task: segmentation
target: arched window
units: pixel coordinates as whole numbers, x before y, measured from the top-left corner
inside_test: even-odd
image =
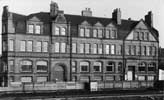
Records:
[[[37,67],[37,72],[47,72],[48,68],[47,62],[45,61],[37,61],[36,65]]]
[[[115,67],[115,63],[113,62],[108,62],[106,66],[106,71],[109,72],[113,72]]]
[[[102,63],[100,62],[94,62],[93,67],[93,71],[96,72],[101,72],[102,67]]]
[[[156,68],[156,63],[149,63],[148,66],[148,71],[154,72]]]
[[[60,31],[60,28],[59,27],[55,27],[55,35],[59,35]]]
[[[66,28],[63,28],[62,26],[61,31],[61,35],[66,35]]]
[[[31,72],[32,70],[32,61],[27,60],[23,60],[22,62],[21,60],[21,71],[24,72]]]
[[[119,62],[118,65],[118,71],[121,72],[122,72],[122,62]]]
[[[80,72],[89,72],[89,62],[80,62]]]
[[[139,63],[138,67],[138,71],[143,72],[147,71],[146,70],[146,63],[142,62],[143,63]]]

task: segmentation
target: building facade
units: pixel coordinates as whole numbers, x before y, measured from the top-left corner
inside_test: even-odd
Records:
[[[46,82],[69,81],[89,82],[90,81],[104,81],[102,82],[111,81],[153,81],[158,79],[158,49],[159,45],[158,36],[158,32],[153,26],[153,16],[151,11],[145,16],[145,20],[142,19],[138,21],[132,20],[130,19],[126,20],[121,18],[121,9],[115,9],[112,14],[112,18],[106,18],[96,17],[92,16],[92,12],[90,8],[87,8],[80,13],[83,15],[76,15],[64,14],[64,11],[59,10],[58,4],[54,2],[51,2],[50,7],[50,12],[44,12],[34,13],[27,16],[11,12],[6,5],[3,10],[2,21],[2,54],[3,70],[1,70],[1,85],[7,86],[12,82]]]

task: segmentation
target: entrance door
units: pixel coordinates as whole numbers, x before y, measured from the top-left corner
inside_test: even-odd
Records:
[[[130,81],[135,80],[135,66],[128,66],[127,79],[128,80]]]
[[[58,65],[56,66],[55,66],[53,71],[52,74],[52,81],[57,82],[65,81],[65,71],[63,66]]]

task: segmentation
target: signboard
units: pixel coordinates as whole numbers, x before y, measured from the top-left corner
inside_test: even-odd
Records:
[[[98,90],[98,86],[97,82],[90,82],[90,91],[97,91]]]

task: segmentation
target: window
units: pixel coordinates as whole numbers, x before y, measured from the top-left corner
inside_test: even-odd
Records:
[[[26,61],[21,61],[21,68],[22,72],[31,72],[32,70],[32,62],[30,61],[24,60]]]
[[[80,28],[80,37],[84,37],[84,28]]]
[[[93,37],[95,37],[96,39],[97,35],[98,31],[99,30],[95,29],[93,31]]]
[[[146,46],[142,46],[142,55],[146,55]]]
[[[147,80],[149,81],[153,81],[154,80],[154,76],[147,76]]]
[[[90,53],[90,44],[85,44],[85,53],[88,54]]]
[[[118,72],[122,72],[122,63],[120,61],[118,64]]]
[[[110,30],[106,30],[105,38],[110,38]]]
[[[137,46],[133,45],[131,47],[131,55],[136,55],[136,47]]]
[[[149,50],[149,54],[152,55],[152,47],[150,45]]]
[[[93,67],[93,71],[96,72],[101,72],[102,64],[101,62],[94,62]]]
[[[90,37],[90,29],[86,29],[85,31],[85,35],[86,37]]]
[[[5,51],[7,50],[7,42],[5,41],[3,41],[3,45],[2,50]]]
[[[9,65],[8,68],[9,66],[9,71],[12,72],[14,72],[14,61],[12,60],[9,61]]]
[[[92,80],[96,81],[100,81],[100,83],[103,79],[103,77],[101,76],[94,76],[94,79]]]
[[[153,72],[156,70],[156,64],[155,63],[151,63],[149,64],[148,65],[148,71]]]
[[[21,42],[20,47],[20,51],[25,51],[26,45],[26,41],[19,41]]]
[[[76,43],[72,43],[72,53],[76,53],[77,52],[77,48]]]
[[[105,53],[108,54],[109,54],[110,50],[109,52],[110,49],[109,47],[111,46],[109,45],[105,45]]]
[[[41,26],[40,25],[36,25],[35,29],[35,33],[38,34],[42,33],[41,32]]]
[[[145,35],[144,40],[149,40],[149,32],[145,32]]]
[[[103,45],[101,44],[100,44],[98,46],[98,54],[102,54],[103,50],[102,52]]]
[[[36,44],[36,52],[41,52],[41,48],[42,50],[41,45],[42,43],[39,41],[37,41]]]
[[[60,31],[60,28],[59,27],[55,27],[55,35],[59,35]]]
[[[113,43],[111,46],[111,54],[115,54],[115,45]]]
[[[103,31],[104,30],[100,29],[98,31],[98,38],[102,38],[103,36]]]
[[[45,76],[46,77],[42,76],[41,77],[37,77],[37,82],[47,82],[47,77]]]
[[[89,62],[80,62],[80,71],[83,72],[89,72]]]
[[[156,47],[154,45],[152,48],[152,55],[155,56],[156,54]]]
[[[129,44],[127,47],[126,45],[126,55],[130,55],[130,51],[132,50],[130,50],[131,48]]]
[[[138,80],[143,81],[145,80],[145,76],[138,76]]]
[[[144,40],[144,32],[141,32],[140,35],[140,40]]]
[[[5,33],[6,31],[6,24],[2,24],[2,32]]]
[[[48,52],[48,42],[43,42],[43,47],[42,48],[43,52]]]
[[[113,62],[108,62],[106,66],[106,71],[109,72],[113,72],[115,67],[115,63]]]
[[[55,52],[59,52],[59,42],[56,42],[55,45]]]
[[[9,51],[14,51],[14,40],[9,40]]]
[[[63,28],[62,26],[61,31],[61,35],[66,35],[66,28]]]
[[[25,83],[28,82],[32,82],[32,77],[30,76],[23,76],[25,77],[21,77],[21,82]]]
[[[93,54],[97,54],[97,44],[93,44]]]
[[[116,38],[116,30],[112,30],[111,33],[111,37],[112,39]]]
[[[48,70],[48,66],[47,61],[37,61],[36,65],[37,67],[37,72],[47,72]]]
[[[66,51],[66,43],[61,43],[61,48],[60,49],[61,53],[65,53]]]
[[[34,33],[34,25],[28,25],[28,32],[30,33]]]
[[[32,52],[33,48],[33,41],[27,41],[27,50],[28,52]]]
[[[119,45],[118,48],[118,55],[121,55],[122,53],[122,45]]]
[[[107,81],[113,81],[114,80],[114,76],[106,76],[105,79]]]
[[[138,71],[143,72],[147,71],[146,70],[146,63],[140,63],[138,66]]]
[[[139,40],[139,32],[134,32],[134,40]]]
[[[75,61],[72,61],[72,72],[76,72],[76,68],[77,64]]]
[[[80,44],[80,53],[84,53],[84,44]]]

